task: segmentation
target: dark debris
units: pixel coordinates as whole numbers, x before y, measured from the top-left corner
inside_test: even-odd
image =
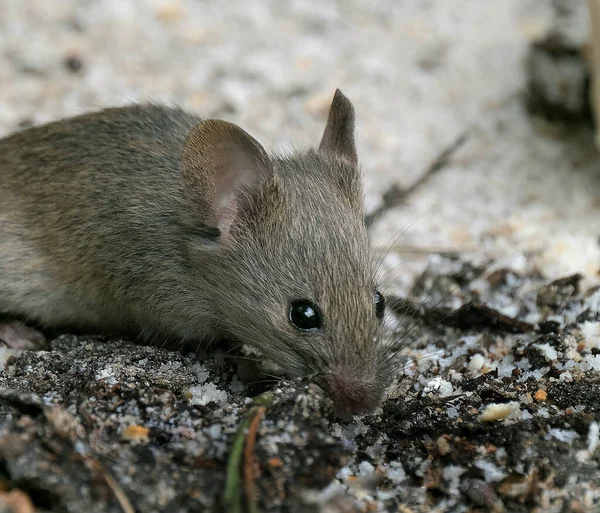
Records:
[[[413,303],[401,303],[401,312],[418,316],[425,327],[422,338],[406,350],[405,386],[383,405],[381,412],[341,425],[331,419],[332,404],[314,384],[283,382],[271,390],[275,397],[259,424],[254,452],[253,478],[261,511],[303,512],[408,511],[533,511],[589,511],[600,506],[598,434],[600,419],[600,360],[594,340],[600,291],[583,291],[577,276],[554,281],[485,269],[448,259],[418,278]],[[123,511],[128,501],[137,513],[221,511],[227,464],[236,431],[251,404],[247,389],[240,383],[231,364],[217,356],[207,359],[121,341],[64,335],[52,342],[48,351],[28,352],[9,358],[0,380],[0,404],[4,415],[0,426],[0,489],[23,492],[40,512]],[[429,297],[446,297],[443,308],[415,308]],[[503,314],[501,306],[525,313],[526,319]],[[547,291],[555,291],[552,301],[539,303]],[[457,299],[466,306],[445,311]],[[423,358],[435,348],[436,357]],[[482,420],[487,414],[499,420]]]

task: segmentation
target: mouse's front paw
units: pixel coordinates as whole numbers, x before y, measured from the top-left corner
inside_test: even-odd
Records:
[[[0,322],[0,342],[12,349],[23,350],[40,350],[45,346],[46,340],[43,334],[35,329],[30,327],[19,321],[10,321],[6,322]]]

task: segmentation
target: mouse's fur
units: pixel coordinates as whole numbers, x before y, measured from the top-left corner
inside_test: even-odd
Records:
[[[149,105],[109,109],[21,131],[0,141],[0,313],[29,318],[45,327],[65,325],[136,335],[142,333],[185,342],[228,337],[253,345],[290,375],[312,375],[327,388],[344,412],[370,411],[378,404],[392,374],[377,339],[379,324],[373,302],[374,284],[367,233],[363,222],[362,189],[354,141],[354,111],[349,101],[337,91],[319,149],[282,156],[269,155],[252,137],[233,124],[215,120],[203,121],[178,109]],[[322,310],[323,328],[315,333],[300,332],[288,322],[289,303],[296,299],[310,299]]]

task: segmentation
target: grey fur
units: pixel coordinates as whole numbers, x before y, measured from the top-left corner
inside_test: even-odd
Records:
[[[21,131],[0,141],[0,313],[29,318],[45,327],[64,325],[136,335],[141,333],[186,342],[228,337],[254,345],[291,375],[312,375],[329,389],[343,411],[358,412],[375,408],[391,378],[391,370],[377,341],[379,326],[373,303],[374,284],[367,233],[363,222],[362,189],[359,171],[347,148],[354,148],[354,114],[350,102],[337,92],[320,150],[268,158],[269,171],[256,184],[242,187],[226,243],[215,226],[209,176],[215,157],[187,140],[202,120],[178,109],[149,105],[109,109]],[[287,320],[290,300],[307,297],[319,305],[325,318],[322,333],[309,335],[298,332]],[[233,128],[248,158],[258,158],[264,171],[266,151],[239,128]],[[203,139],[209,145],[225,140],[218,121]],[[199,173],[198,183],[208,184],[206,190],[188,179]],[[189,148],[202,154],[196,165]],[[223,152],[234,143],[224,141]]]

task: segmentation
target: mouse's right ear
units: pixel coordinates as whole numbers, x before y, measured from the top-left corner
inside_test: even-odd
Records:
[[[208,225],[219,228],[222,241],[226,242],[231,227],[252,197],[260,193],[265,182],[273,173],[271,162],[265,149],[251,136],[239,127],[229,122],[218,120],[205,120],[192,128],[185,143],[182,159],[182,173],[184,181],[199,214]]]
[[[347,161],[356,166],[358,161],[355,140],[355,113],[353,105],[347,97],[337,88],[334,95],[328,116],[327,123],[319,147],[319,151],[345,158]]]

